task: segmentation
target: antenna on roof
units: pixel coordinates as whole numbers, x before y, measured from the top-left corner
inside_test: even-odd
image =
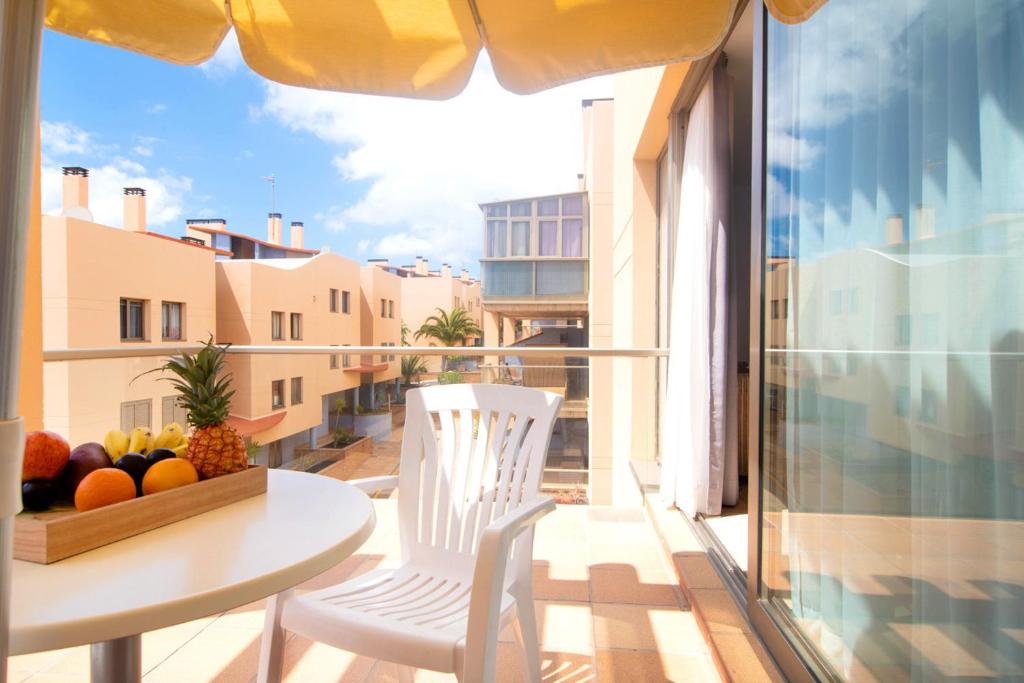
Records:
[[[262,179],[270,183],[271,189],[271,213],[276,212],[276,178],[272,173],[271,175],[262,177],[264,178]]]

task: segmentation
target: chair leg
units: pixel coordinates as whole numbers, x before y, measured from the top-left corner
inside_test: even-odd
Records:
[[[540,648],[535,614],[534,603],[530,597],[516,597],[517,617],[514,626],[515,637],[520,648],[524,676],[524,680],[534,683],[541,683],[541,673]]]
[[[283,672],[283,658],[286,636],[285,632],[281,625],[281,614],[283,606],[287,599],[291,597],[293,591],[291,589],[269,597],[267,601],[264,632],[262,636],[257,675],[257,683],[280,683]]]

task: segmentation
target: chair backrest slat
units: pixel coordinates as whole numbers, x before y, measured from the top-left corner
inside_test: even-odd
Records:
[[[492,521],[539,495],[542,472],[552,429],[563,399],[555,394],[507,385],[451,385],[412,390],[407,393],[406,430],[402,447],[399,492],[403,557],[424,560],[443,561],[471,568],[481,534]],[[514,567],[508,580],[515,580],[519,571]]]

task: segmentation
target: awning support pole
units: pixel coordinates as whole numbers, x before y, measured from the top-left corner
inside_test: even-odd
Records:
[[[35,133],[38,110],[38,81],[44,0],[3,0],[0,16],[0,158],[4,166],[0,169],[0,421],[11,421],[17,419],[19,367],[29,214],[34,178]],[[6,683],[9,634],[14,512],[20,509],[20,493],[10,500],[13,491],[20,491],[20,482],[0,481],[0,683]],[[0,452],[0,458],[21,460],[23,441],[11,452]],[[1,472],[20,474],[20,465],[0,468]]]

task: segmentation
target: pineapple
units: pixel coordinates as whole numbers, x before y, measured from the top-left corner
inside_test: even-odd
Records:
[[[233,428],[225,422],[229,412],[231,396],[235,393],[230,384],[230,375],[220,376],[227,347],[215,344],[211,338],[197,354],[184,353],[180,358],[172,358],[162,368],[175,374],[170,380],[181,395],[179,400],[188,412],[188,422],[194,430],[188,445],[187,456],[202,478],[210,478],[243,470],[248,467],[248,453],[243,440]]]

